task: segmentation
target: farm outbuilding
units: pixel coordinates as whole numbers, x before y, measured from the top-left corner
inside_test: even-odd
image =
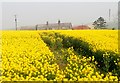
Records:
[[[78,25],[80,26],[76,26],[71,29],[76,30],[80,30],[87,29],[91,29],[89,26],[85,25]]]
[[[63,30],[72,29],[72,23],[61,23],[59,19],[58,23],[51,23],[49,24],[47,20],[46,24],[38,24],[34,26],[24,26],[20,27],[20,30]]]
[[[59,20],[58,23],[51,23],[49,24],[47,20],[46,24],[40,24],[36,25],[37,30],[61,30],[65,29],[63,30],[71,29],[72,28],[72,24],[70,23],[61,23]]]
[[[22,26],[21,25],[20,30],[36,30],[36,26]]]

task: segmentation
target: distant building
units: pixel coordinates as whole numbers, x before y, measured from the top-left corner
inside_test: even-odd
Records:
[[[86,25],[91,29],[95,29],[94,26],[95,25],[89,24]]]
[[[87,29],[91,29],[89,26],[85,25],[78,25],[80,26],[76,26],[71,29],[76,30],[82,30]]]
[[[20,30],[36,30],[36,26],[22,26],[21,25]]]
[[[58,23],[53,23],[49,24],[47,20],[46,24],[40,24],[36,25],[37,30],[64,30],[71,29],[72,28],[72,24],[70,23],[61,23],[59,19]]]
[[[70,23],[61,23],[59,19],[58,23],[53,23],[49,24],[47,20],[46,24],[38,24],[35,26],[24,26],[20,27],[20,30],[63,30],[72,29],[72,24]]]

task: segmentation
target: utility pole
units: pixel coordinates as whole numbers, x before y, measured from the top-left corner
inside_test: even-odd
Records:
[[[14,14],[15,18],[15,27],[17,31],[17,16],[15,15]]]
[[[111,9],[109,9],[109,20],[110,22],[111,14]]]

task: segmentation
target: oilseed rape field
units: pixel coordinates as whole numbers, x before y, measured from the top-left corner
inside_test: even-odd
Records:
[[[0,40],[0,57],[1,55],[0,62],[0,69],[1,75],[0,77],[1,81],[54,81],[119,81],[120,79],[120,56],[118,46],[118,31],[116,30],[45,30],[29,31],[25,30],[21,31],[17,30],[19,31],[0,31],[1,35]]]

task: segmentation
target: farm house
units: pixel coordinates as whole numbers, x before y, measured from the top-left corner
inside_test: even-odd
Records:
[[[34,26],[22,26],[21,25],[20,30],[36,30],[36,27]]]
[[[63,30],[72,29],[72,23],[61,23],[59,19],[58,23],[51,23],[49,24],[47,20],[46,24],[38,24],[35,26],[24,26],[20,27],[20,30]]]
[[[62,30],[60,29],[64,30],[71,29],[72,28],[72,24],[70,23],[61,23],[59,19],[58,23],[51,23],[49,24],[47,20],[46,24],[40,24],[36,25],[37,30],[60,30],[58,29]]]
[[[76,30],[80,30],[87,29],[91,29],[89,26],[85,25],[78,25],[80,26],[76,26],[71,29]]]

